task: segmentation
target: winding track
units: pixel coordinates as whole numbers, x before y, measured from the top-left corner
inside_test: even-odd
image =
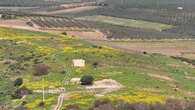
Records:
[[[65,94],[64,93],[60,94],[60,96],[58,98],[58,102],[54,110],[60,110],[61,106],[62,108],[63,101]]]

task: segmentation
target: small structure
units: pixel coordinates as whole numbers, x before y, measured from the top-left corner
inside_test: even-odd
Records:
[[[73,78],[70,80],[71,84],[76,85],[76,84],[80,84],[80,78]]]
[[[81,59],[74,59],[73,61],[72,59],[73,66],[76,67],[84,67],[85,65],[85,60]]]
[[[177,7],[178,10],[183,10],[185,8],[181,7]]]

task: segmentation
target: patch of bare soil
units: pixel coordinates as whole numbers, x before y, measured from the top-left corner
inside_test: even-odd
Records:
[[[57,14],[73,13],[77,13],[81,12],[95,9],[100,8],[97,6],[87,6],[83,7],[79,7],[67,9],[57,10],[58,11],[53,11],[47,12],[49,11],[45,11],[35,12],[38,14],[44,14],[48,15]]]
[[[189,80],[194,80],[195,82],[195,77],[186,76],[185,78]]]
[[[157,89],[153,88],[144,88],[140,89],[137,90],[139,90],[149,92],[156,92],[154,93],[164,92],[164,90]]]
[[[67,34],[71,36],[74,36],[79,39],[84,40],[106,40],[107,39],[105,35],[101,32],[97,30],[93,31],[85,31],[87,32],[83,31],[67,31]]]
[[[179,67],[181,66],[178,64],[166,64],[171,67],[176,67],[174,68]]]
[[[38,29],[36,29],[26,24],[27,21],[23,20],[25,21],[21,20],[0,20],[0,27],[6,27],[11,28],[22,29],[31,30],[38,31]]]
[[[174,79],[164,75],[154,74],[148,73],[147,75],[150,77],[159,79],[173,82],[177,82],[178,81]]]
[[[103,94],[109,93],[115,91],[116,91],[124,87],[124,86],[117,82],[117,81],[110,79],[102,79],[104,80],[96,81],[95,81],[93,85],[85,87],[87,88],[85,89],[102,89],[104,90],[100,93]]]
[[[62,88],[56,88],[54,89],[45,90],[44,92],[46,93],[53,94],[57,94],[63,92],[65,90]],[[43,91],[44,90],[35,90],[32,92],[38,93],[42,93]]]

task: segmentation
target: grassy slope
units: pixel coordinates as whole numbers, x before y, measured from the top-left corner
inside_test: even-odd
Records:
[[[22,100],[12,100],[6,88],[11,87],[14,79],[21,77],[25,79],[25,85],[32,90],[42,89],[41,82],[41,78],[32,75],[32,68],[35,63],[44,63],[50,67],[50,71],[49,75],[44,76],[45,80],[45,87],[46,91],[50,86],[56,86],[56,88],[63,86],[69,91],[83,90],[84,86],[74,85],[72,86],[63,84],[65,75],[67,80],[67,81],[74,77],[81,77],[82,75],[89,74],[94,76],[95,80],[99,80],[107,78],[114,79],[126,87],[119,91],[108,94],[104,97],[109,97],[110,99],[117,98],[128,102],[137,101],[142,101],[151,102],[147,100],[159,101],[163,100],[162,96],[168,97],[171,96],[183,98],[192,98],[192,96],[185,93],[185,91],[190,91],[195,92],[195,88],[193,84],[195,81],[186,79],[185,78],[184,72],[188,72],[190,77],[195,77],[195,70],[186,65],[181,62],[166,56],[158,55],[160,54],[145,55],[138,53],[127,53],[107,47],[102,46],[98,46],[66,36],[35,32],[3,28],[0,28],[0,34],[3,40],[0,40],[0,66],[1,68],[0,75],[7,74],[7,79],[3,78],[0,82],[3,83],[11,83],[9,84],[0,84],[0,92],[6,93],[3,98],[6,100],[0,100],[2,102],[15,104],[17,106]],[[73,95],[70,101],[64,101],[64,106],[68,104],[72,104],[74,103],[79,104],[83,107],[88,107],[94,101],[95,97],[91,94],[82,94],[78,95]],[[37,106],[42,94],[34,93],[26,97],[27,106],[37,110],[42,108]],[[149,77],[144,73],[149,73],[166,75],[177,80],[178,82],[163,81]],[[87,66],[83,68],[75,68],[71,66],[72,59],[80,59],[78,58],[86,59]],[[44,108],[49,109],[52,105],[56,104],[56,99],[59,94],[46,94],[46,99],[52,98]],[[180,91],[174,91],[170,85],[175,85],[182,90]],[[93,64],[94,62],[98,62],[98,67],[94,69]],[[67,75],[62,73],[64,70],[70,74]],[[143,91],[143,88],[146,88],[150,91]],[[12,93],[13,87],[9,89]],[[4,63],[8,61],[10,63]],[[11,69],[6,70],[7,68]],[[176,65],[178,66],[171,66]]]
[[[158,31],[163,31],[163,30],[172,28],[174,26],[158,23],[156,23],[144,21],[139,20],[127,19],[120,18],[108,16],[96,15],[98,16],[90,16],[80,17],[79,19],[92,21],[96,21],[110,24],[122,26],[132,27],[137,28],[146,29],[150,29]]]

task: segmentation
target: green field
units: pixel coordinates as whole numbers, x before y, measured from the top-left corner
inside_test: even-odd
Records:
[[[83,20],[94,21],[106,23],[115,25],[124,26],[137,28],[146,29],[150,29],[158,31],[162,31],[166,29],[170,29],[174,27],[174,26],[158,23],[151,22],[139,20],[130,19],[120,18],[108,16],[98,15],[94,15],[96,16],[88,16],[77,18]]]
[[[23,105],[33,110],[40,110],[44,109],[49,110],[56,105],[58,96],[63,92],[51,94],[45,93],[46,105],[42,107],[38,106],[42,99],[42,93],[36,93],[34,92],[23,99],[12,99],[11,95],[20,87],[17,88],[13,86],[13,82],[15,79],[20,77],[24,79],[24,84],[21,86],[26,86],[29,90],[42,90],[42,80],[44,77],[44,88],[46,91],[52,88],[57,89],[64,86],[66,92],[85,91],[85,86],[77,85],[65,84],[64,81],[69,81],[73,78],[80,77],[84,75],[92,75],[96,81],[104,79],[112,79],[118,82],[124,86],[124,88],[117,91],[106,94],[101,97],[95,97],[95,93],[71,94],[70,100],[64,101],[63,106],[64,107],[71,104],[78,104],[83,108],[87,108],[91,106],[95,99],[104,98],[108,98],[114,101],[118,99],[128,102],[147,102],[149,103],[158,101],[163,103],[167,98],[176,97],[182,99],[194,100],[194,96],[187,93],[191,92],[195,92],[194,80],[186,78],[187,77],[195,78],[195,70],[188,65],[178,60],[158,54],[143,54],[134,52],[130,53],[126,53],[125,51],[115,49],[105,46],[99,45],[99,46],[67,36],[58,34],[52,34],[4,28],[0,28],[1,37],[0,44],[0,84],[0,105],[6,104],[10,104],[11,108],[14,107],[20,106],[22,101],[27,102]],[[49,68],[49,75],[39,76],[33,76],[33,66],[36,64],[46,64]],[[72,59],[82,59],[86,60],[86,66],[82,68],[77,68],[72,66]],[[165,76],[175,80],[173,81],[147,76],[149,74]],[[101,92],[101,90],[97,90],[96,93]],[[176,92],[174,88],[179,88]],[[93,66],[95,62],[97,65]]]

